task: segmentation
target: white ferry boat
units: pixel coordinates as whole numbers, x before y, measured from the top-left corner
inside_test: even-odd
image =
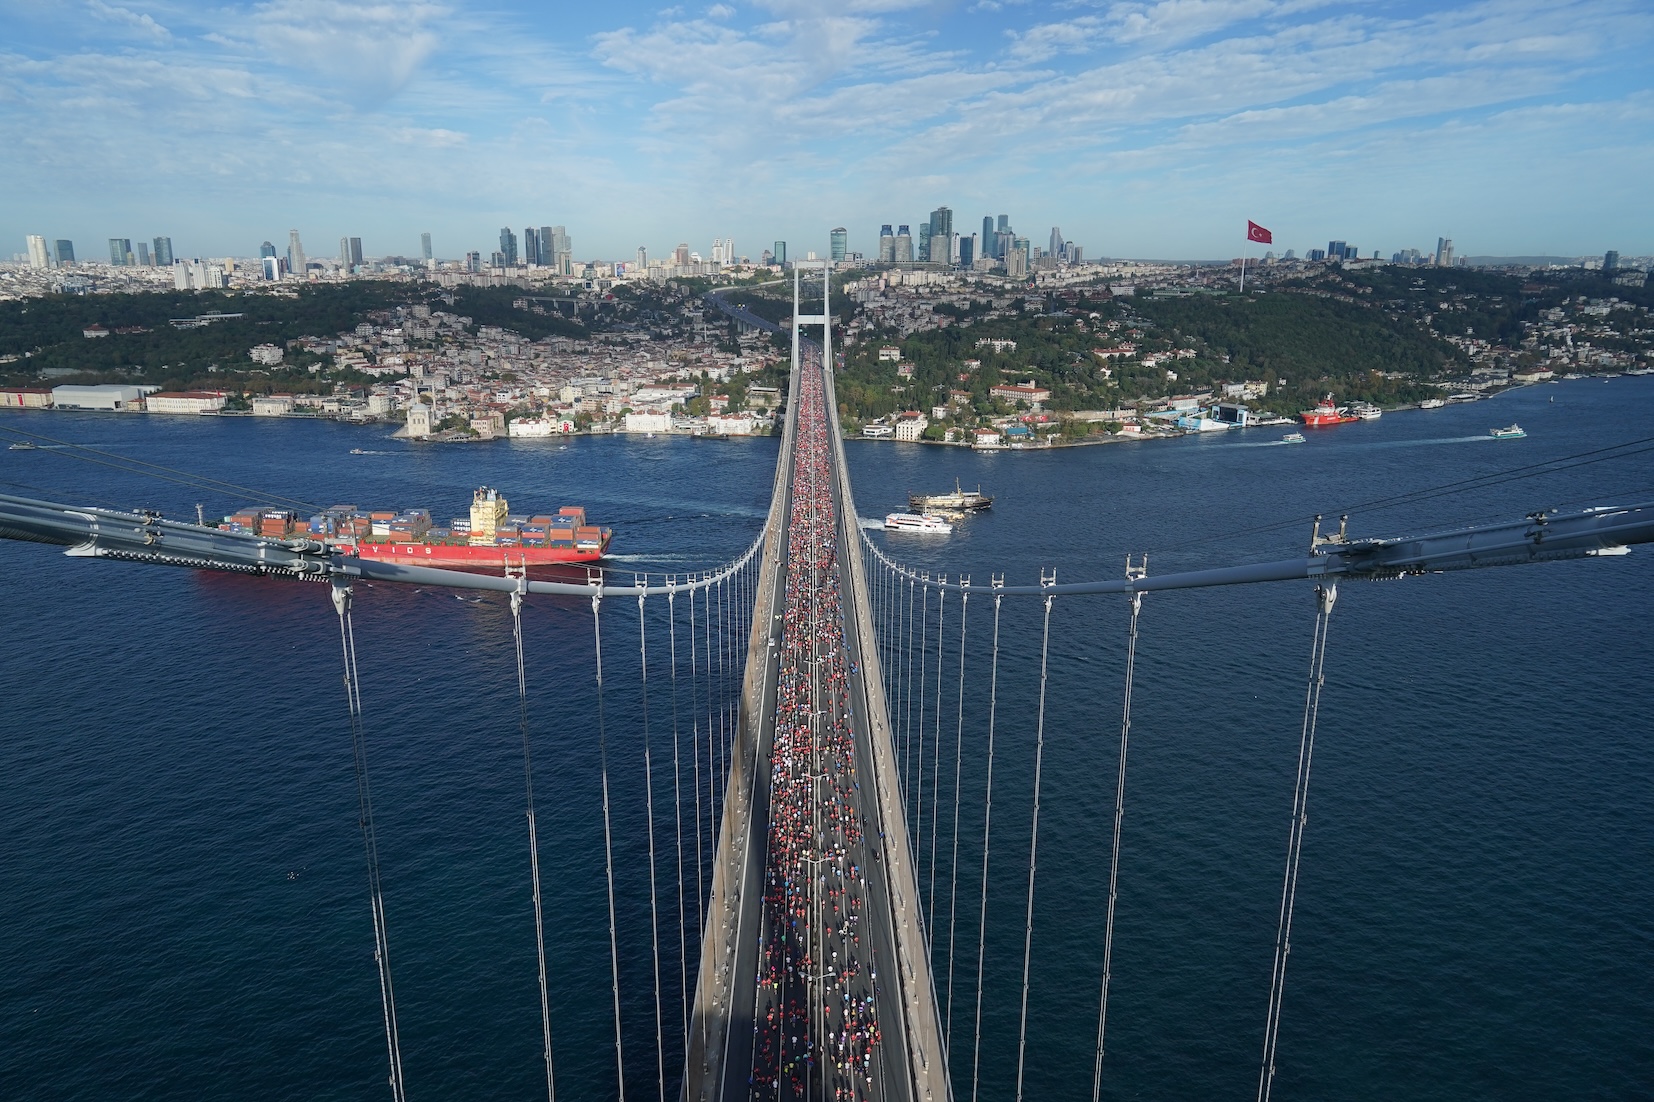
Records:
[[[1375,420],[1382,417],[1382,408],[1370,403],[1358,401],[1352,403],[1350,407],[1351,412],[1358,418],[1362,420]]]
[[[1300,432],[1294,432],[1286,433],[1281,439],[1281,443],[1292,444],[1299,444],[1307,442],[1305,436]]]
[[[911,513],[895,512],[887,515],[883,524],[886,530],[909,531],[943,535],[951,534],[952,525],[939,516]]]
[[[1429,398],[1421,401],[1419,405],[1419,409],[1435,409],[1444,407],[1447,400],[1439,398]]]
[[[1495,439],[1520,439],[1526,436],[1525,432],[1517,423],[1503,428],[1494,428],[1490,430],[1491,437]]]

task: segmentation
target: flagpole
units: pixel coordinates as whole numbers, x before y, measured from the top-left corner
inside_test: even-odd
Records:
[[[1244,293],[1244,279],[1245,275],[1247,258],[1245,249],[1243,247],[1242,267],[1241,271],[1239,293]],[[1248,238],[1248,247],[1250,242],[1250,238]]]

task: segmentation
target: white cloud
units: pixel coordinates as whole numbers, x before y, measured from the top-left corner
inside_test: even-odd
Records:
[[[169,30],[155,21],[150,15],[136,12],[126,8],[106,3],[102,0],[87,0],[87,8],[97,19],[128,28],[146,37],[161,41],[165,41],[171,37]]]

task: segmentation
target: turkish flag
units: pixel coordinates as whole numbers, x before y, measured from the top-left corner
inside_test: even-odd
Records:
[[[1270,231],[1259,225],[1249,220],[1248,225],[1247,236],[1249,241],[1264,243],[1272,243],[1272,235]]]

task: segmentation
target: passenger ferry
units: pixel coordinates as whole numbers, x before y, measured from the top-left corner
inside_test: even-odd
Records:
[[[1285,434],[1280,441],[1287,444],[1300,444],[1306,442],[1305,436],[1300,432],[1295,431]]]
[[[908,531],[944,535],[950,534],[953,526],[940,516],[911,513],[895,512],[887,515],[884,521],[885,530]]]
[[[1501,428],[1494,428],[1490,430],[1491,437],[1495,439],[1517,439],[1526,437],[1525,430],[1516,424]]]

